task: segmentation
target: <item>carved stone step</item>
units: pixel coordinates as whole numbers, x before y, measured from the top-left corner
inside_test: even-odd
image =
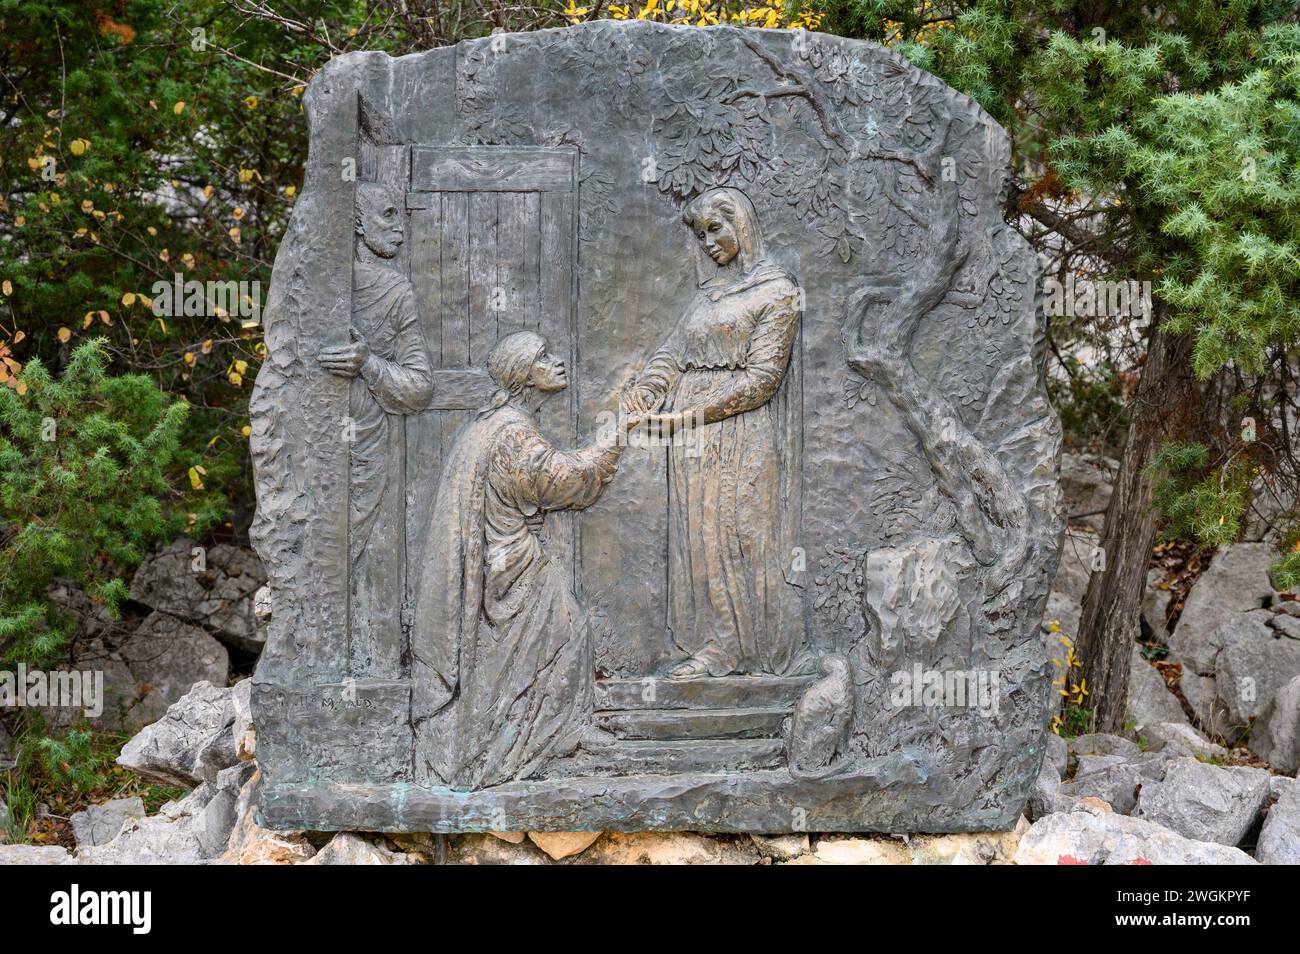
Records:
[[[728,676],[675,680],[664,678],[603,679],[596,682],[595,690],[596,708],[611,710],[644,709],[704,709],[745,707],[750,708],[792,708],[806,687],[814,681],[815,677]]]
[[[674,740],[775,738],[780,735],[781,724],[789,715],[789,710],[768,708],[737,708],[729,709],[628,710],[595,712],[595,724],[621,739]]]
[[[636,774],[725,773],[779,768],[785,763],[784,742],[780,739],[733,739],[725,740],[619,741],[605,747],[581,751],[547,768],[547,776],[591,776]]]

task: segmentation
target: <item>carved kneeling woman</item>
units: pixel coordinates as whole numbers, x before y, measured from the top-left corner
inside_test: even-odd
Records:
[[[411,641],[416,738],[415,769],[419,782],[469,790],[531,776],[549,760],[574,750],[592,707],[592,663],[583,614],[572,592],[572,567],[544,551],[538,536],[539,518],[548,511],[586,508],[595,502],[615,471],[624,443],[614,429],[577,451],[557,448],[541,431],[534,417],[543,399],[567,387],[565,364],[548,352],[543,337],[523,331],[505,338],[491,351],[487,368],[498,389],[491,404],[460,431],[444,463],[420,575]],[[625,427],[637,426],[638,418],[627,415]]]

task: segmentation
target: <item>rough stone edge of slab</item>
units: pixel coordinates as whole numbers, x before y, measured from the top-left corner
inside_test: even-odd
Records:
[[[359,830],[384,832],[483,833],[510,829],[514,818],[532,831],[700,832],[746,834],[787,833],[801,816],[808,831],[844,833],[891,833],[903,831],[919,834],[998,832],[1014,829],[1022,808],[1019,804],[999,814],[975,815],[965,806],[936,805],[927,800],[924,783],[882,783],[878,777],[860,775],[814,782],[795,780],[783,772],[769,771],[734,775],[645,776],[626,779],[596,778],[514,783],[475,793],[425,789],[412,785],[286,784],[264,787],[259,804],[258,824],[271,829]],[[772,819],[788,819],[783,826]]]

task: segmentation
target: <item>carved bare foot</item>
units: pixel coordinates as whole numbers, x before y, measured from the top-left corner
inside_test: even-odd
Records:
[[[667,677],[675,679],[691,678],[708,674],[708,667],[706,662],[696,657],[690,657],[669,670]]]

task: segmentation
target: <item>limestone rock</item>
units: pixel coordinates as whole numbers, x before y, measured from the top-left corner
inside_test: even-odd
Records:
[[[1120,755],[1081,756],[1074,778],[1060,786],[1061,794],[1072,799],[1097,798],[1107,802],[1115,811],[1129,815],[1137,804],[1137,789],[1142,780],[1142,775],[1136,763]]]
[[[1210,566],[1196,582],[1186,600],[1178,624],[1168,640],[1172,658],[1200,675],[1213,675],[1217,655],[1227,640],[1244,627],[1247,631],[1239,635],[1259,635],[1253,631],[1259,620],[1246,621],[1246,612],[1263,607],[1275,594],[1268,576],[1268,568],[1276,558],[1276,549],[1269,544],[1235,544],[1219,550]]]
[[[1059,566],[1051,591],[1069,599],[1074,605],[1081,605],[1085,594],[1091,573],[1093,552],[1099,542],[1097,534],[1070,528],[1066,533]],[[1071,629],[1069,634],[1074,636],[1078,629]]]
[[[1276,769],[1293,774],[1300,769],[1300,674],[1289,681],[1276,692],[1269,708],[1252,726],[1249,743],[1250,750]]]
[[[59,846],[6,845],[0,844],[0,867],[15,865],[65,865],[76,864],[76,859],[68,852]]]
[[[489,832],[490,835],[503,841],[516,845],[521,844],[527,836],[527,832]]]
[[[1137,815],[1197,841],[1211,841],[1234,846],[1240,843],[1255,822],[1269,791],[1269,775],[1265,770],[1242,767],[1221,768],[1188,757],[1168,761],[1163,779],[1147,781],[1143,786],[1138,799]]]
[[[1054,765],[1045,759],[1029,795],[1026,811],[1031,820],[1046,816],[1055,812],[1068,811],[1072,806],[1072,799],[1063,794],[1061,778]]]
[[[808,834],[761,835],[757,834],[751,834],[751,838],[764,858],[770,858],[776,862],[789,862],[810,851],[810,842]]]
[[[1046,744],[1045,763],[1049,764],[1056,770],[1058,777],[1063,777],[1068,770],[1069,756],[1069,746],[1065,739],[1053,732],[1049,732],[1046,737]]]
[[[1144,819],[1103,811],[1079,811],[1053,814],[1037,821],[1021,839],[1014,857],[1017,864],[1074,864],[1107,865],[1145,863],[1161,865],[1204,864],[1248,865],[1256,863],[1246,853],[1236,848],[1215,843],[1192,840]]]
[[[1172,595],[1166,587],[1162,587],[1164,572],[1158,569],[1153,569],[1148,574],[1146,587],[1141,606],[1141,621],[1146,638],[1163,644],[1167,639],[1168,633],[1166,622]]]
[[[580,854],[589,848],[600,836],[601,832],[528,832],[528,838],[552,859],[557,860]]]
[[[137,796],[112,800],[75,813],[70,818],[77,845],[81,847],[105,844],[117,836],[127,821],[142,818],[146,815],[142,800]]]
[[[1131,654],[1128,704],[1127,713],[1139,732],[1151,723],[1186,722],[1186,716],[1177,698],[1168,688],[1164,679],[1156,668],[1151,666],[1135,645]]]
[[[1269,810],[1259,837],[1256,850],[1256,859],[1265,864],[1300,865],[1300,781],[1287,780],[1277,801]]]
[[[233,687],[231,697],[233,712],[232,732],[236,757],[242,760],[251,760],[255,758],[256,750],[256,739],[252,716],[251,697],[252,679],[243,679]]]
[[[452,864],[475,865],[542,865],[554,863],[523,836],[519,842],[506,841],[491,834],[467,834],[453,836],[449,839],[447,863]]]
[[[1229,718],[1226,706],[1219,700],[1216,679],[1212,676],[1203,676],[1185,670],[1179,682],[1179,686],[1191,709],[1196,720],[1209,732],[1225,736],[1229,735]]]
[[[1272,615],[1269,621],[1270,626],[1285,637],[1295,640],[1300,640],[1300,619],[1287,613],[1279,612]]]
[[[1233,640],[1220,654],[1216,682],[1219,697],[1227,708],[1231,725],[1243,727],[1266,711],[1280,689],[1300,673],[1300,642],[1282,638],[1271,638],[1273,632],[1260,624],[1264,635]]]
[[[260,772],[255,762],[242,763],[234,769],[245,773],[234,807],[234,825],[230,828],[225,851],[217,861],[224,865],[287,865],[305,862],[317,853],[302,831],[272,831],[261,827],[256,823],[255,816],[260,785]]]
[[[194,786],[206,780],[215,780],[215,773],[236,763],[232,730],[234,715],[230,689],[216,687],[206,682],[199,682],[190,692],[169,708],[163,719],[145,729],[126,744],[117,760],[118,764],[146,778],[170,785]]]
[[[1100,530],[1104,524],[1104,514],[1113,489],[1112,476],[1119,466],[1116,461],[1096,455],[1063,453],[1061,460],[1061,480],[1068,521],[1071,526],[1087,526]]]
[[[321,850],[304,863],[310,865],[399,865],[412,863],[410,858],[402,853],[393,851],[379,843],[378,839],[353,832],[339,832]]]
[[[813,856],[821,863],[840,865],[907,865],[912,862],[906,846],[899,840],[883,838],[851,837],[840,838],[831,837],[818,840]]]
[[[131,583],[131,598],[152,608],[201,625],[235,647],[248,652],[260,652],[266,637],[254,611],[254,593],[267,582],[261,562],[252,552],[225,544],[204,548],[185,538],[181,538],[142,562]]]
[[[1161,754],[1171,757],[1183,756],[1225,759],[1229,756],[1228,750],[1210,741],[1195,729],[1185,722],[1167,722],[1152,724],[1144,727],[1142,734]]]
[[[1142,751],[1137,744],[1128,739],[1118,736],[1101,733],[1079,735],[1068,742],[1069,752],[1075,756],[1090,755],[1115,756],[1130,758],[1138,756]]]
[[[242,865],[291,865],[307,862],[314,856],[315,850],[302,834],[271,831],[259,828],[254,836],[249,838],[238,852],[222,859],[223,863]]]
[[[675,864],[746,865],[759,863],[760,856],[757,848],[748,836],[720,836],[711,838],[688,832],[658,833],[653,832],[625,833],[610,832],[573,861],[583,864],[634,864],[671,865]]]
[[[229,674],[229,655],[225,647],[202,629],[164,612],[154,612],[144,620],[136,631],[123,643],[120,652],[135,678],[159,694],[166,705],[170,705],[186,694],[195,683],[203,681],[218,686],[226,686]]]

